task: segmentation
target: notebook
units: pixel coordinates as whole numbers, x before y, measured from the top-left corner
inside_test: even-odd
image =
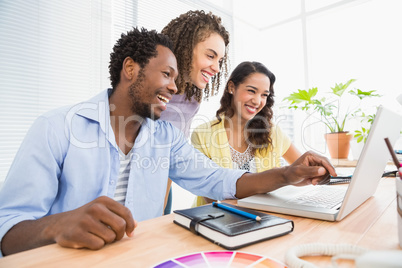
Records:
[[[238,206],[279,213],[331,221],[340,221],[373,195],[382,176],[385,167],[389,159],[389,153],[384,138],[388,137],[393,146],[399,137],[402,126],[402,116],[380,105],[365,145],[358,161],[350,182],[348,185],[336,185],[305,186],[301,187],[291,186],[286,186],[266,194],[259,194],[238,200]],[[325,207],[326,202],[333,202],[332,207]]]
[[[293,221],[272,215],[244,208],[240,208],[226,203],[225,206],[250,213],[260,217],[260,221],[253,220],[241,215],[216,207],[211,204],[188,209],[178,210],[174,211],[175,217],[173,222],[187,229],[195,234],[200,235],[218,245],[228,249],[236,249],[261,241],[284,235],[293,231],[294,226]]]

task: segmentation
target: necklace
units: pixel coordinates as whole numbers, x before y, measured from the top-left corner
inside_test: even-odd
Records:
[[[233,162],[237,165],[237,169],[245,170],[250,171],[250,162],[254,159],[254,155],[252,154],[250,144],[247,148],[243,153],[241,153],[236,150],[231,146],[229,144],[231,156]]]

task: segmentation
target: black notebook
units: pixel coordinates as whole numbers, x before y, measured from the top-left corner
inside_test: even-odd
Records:
[[[228,249],[235,249],[258,242],[280,236],[292,232],[294,227],[293,221],[264,213],[249,209],[227,204],[224,205],[248,212],[261,217],[260,221],[253,220],[225,210],[213,206],[211,204],[193,208],[174,211],[175,217],[173,222],[199,235],[200,235],[218,245]]]

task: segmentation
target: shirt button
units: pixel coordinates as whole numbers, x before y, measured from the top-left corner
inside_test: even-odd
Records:
[[[112,185],[114,185],[115,181],[113,180],[111,180],[110,183]]]

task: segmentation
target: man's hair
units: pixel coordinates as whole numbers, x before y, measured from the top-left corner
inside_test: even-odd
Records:
[[[135,26],[132,30],[127,32],[127,34],[122,34],[120,39],[116,43],[110,56],[109,72],[113,92],[115,88],[120,82],[120,73],[122,69],[123,61],[128,57],[132,58],[134,62],[138,63],[142,69],[148,64],[150,59],[157,56],[157,52],[156,48],[158,44],[166,47],[173,51],[172,41],[165,35],[158,33],[154,30],[149,31],[144,28],[139,29]]]
[[[223,115],[227,118],[231,118],[235,112],[231,105],[232,103],[233,95],[229,93],[228,85],[231,80],[236,88],[241,84],[251,75],[255,73],[260,73],[266,75],[270,81],[269,95],[267,98],[265,105],[257,115],[247,122],[246,127],[246,142],[251,145],[253,154],[258,150],[263,151],[267,150],[270,144],[272,144],[271,133],[273,112],[272,108],[274,104],[274,89],[273,87],[276,79],[274,74],[267,68],[262,63],[245,61],[239,64],[232,72],[227,83],[220,102],[221,106],[216,113],[218,120],[217,124],[222,121],[221,115]]]
[[[219,34],[223,39],[226,47],[224,57],[220,67],[221,72],[213,77],[211,80],[211,90],[208,84],[204,90],[204,98],[208,99],[210,95],[212,96],[218,93],[220,82],[223,76],[227,77],[228,64],[227,59],[229,39],[229,34],[221,22],[221,18],[211,13],[206,14],[204,11],[189,11],[174,19],[162,30],[162,33],[168,35],[174,44],[174,49],[173,51],[177,59],[179,75],[176,81],[176,83],[178,90],[177,94],[186,94],[186,98],[190,100],[193,95],[198,102],[201,102],[203,92],[192,84],[189,80],[191,70],[194,48],[198,43],[203,41],[213,33]]]

